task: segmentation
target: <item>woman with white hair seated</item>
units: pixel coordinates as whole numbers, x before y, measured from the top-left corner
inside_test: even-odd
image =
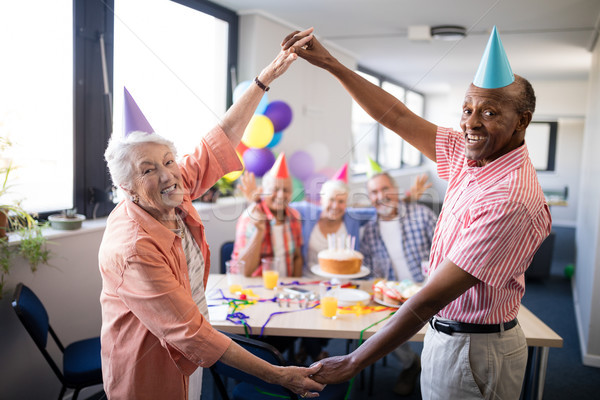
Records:
[[[112,181],[128,195],[110,214],[99,252],[99,264],[103,285],[100,299],[102,310],[101,351],[104,387],[107,397],[114,399],[187,399],[190,386],[189,376],[200,367],[209,367],[218,360],[272,383],[282,385],[305,397],[317,397],[316,391],[324,387],[309,378],[321,368],[287,368],[274,366],[246,351],[210,325],[204,291],[210,268],[210,257],[203,225],[191,201],[201,195],[226,173],[243,168],[234,150],[270,82],[284,73],[296,57],[295,53],[279,52],[275,60],[262,71],[245,93],[227,112],[218,126],[203,137],[195,151],[177,162],[175,149],[172,142],[156,134],[129,94],[126,91],[125,137],[113,134],[105,154]]]

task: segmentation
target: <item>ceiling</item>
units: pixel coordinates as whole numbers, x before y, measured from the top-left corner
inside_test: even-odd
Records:
[[[412,0],[210,0],[242,14],[259,12],[297,28],[314,27],[316,36],[326,44],[331,43],[353,55],[360,65],[388,76],[414,90],[424,93],[437,93],[449,91],[452,85],[465,85],[472,81],[492,27],[496,25],[514,72],[532,80],[586,80],[591,62],[590,48],[597,38],[600,24],[600,0]],[[409,27],[420,25],[432,26],[445,25],[459,25],[467,28],[467,36],[460,41],[444,41],[436,39],[428,41],[413,41],[408,38]]]

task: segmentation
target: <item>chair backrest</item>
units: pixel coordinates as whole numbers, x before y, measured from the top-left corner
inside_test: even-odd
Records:
[[[64,382],[64,375],[46,348],[48,336],[49,332],[61,352],[64,352],[64,347],[54,332],[49,322],[48,315],[45,308],[39,299],[33,292],[33,291],[23,284],[19,283],[15,291],[12,306],[20,320],[50,366],[61,382]]]
[[[18,317],[38,347],[42,348],[46,348],[49,326],[49,319],[45,308],[37,296],[26,286],[21,283],[19,283],[16,289],[12,305]]]
[[[247,351],[264,360],[274,365],[286,365],[285,360],[279,351],[271,345],[267,343],[237,335],[223,332]],[[230,377],[240,382],[245,382],[255,386],[261,387],[267,391],[271,391],[275,388],[282,390],[289,395],[290,399],[297,399],[297,396],[292,392],[286,389],[266,382],[254,376],[227,365],[219,361],[211,367],[211,371],[220,375]]]
[[[229,241],[223,243],[220,249],[220,273],[225,274],[226,272],[226,267],[225,263],[230,260],[232,255],[234,246],[234,242],[233,241]]]

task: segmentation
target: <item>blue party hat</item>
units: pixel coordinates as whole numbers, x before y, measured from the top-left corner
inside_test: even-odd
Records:
[[[496,26],[494,26],[474,79],[473,80],[473,85],[481,88],[490,89],[504,87],[512,83],[515,79],[512,70],[496,28]]]
[[[123,134],[125,138],[131,133],[135,131],[139,131],[153,134],[154,130],[127,89],[124,87],[124,129]]]

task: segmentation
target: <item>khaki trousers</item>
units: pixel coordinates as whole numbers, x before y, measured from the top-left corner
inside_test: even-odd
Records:
[[[455,333],[451,335],[435,331],[431,326],[426,333],[422,355],[421,392],[424,400],[452,399],[483,399],[512,400],[519,399],[527,362],[527,344],[521,328],[518,324],[514,328],[500,333],[480,334]]]

